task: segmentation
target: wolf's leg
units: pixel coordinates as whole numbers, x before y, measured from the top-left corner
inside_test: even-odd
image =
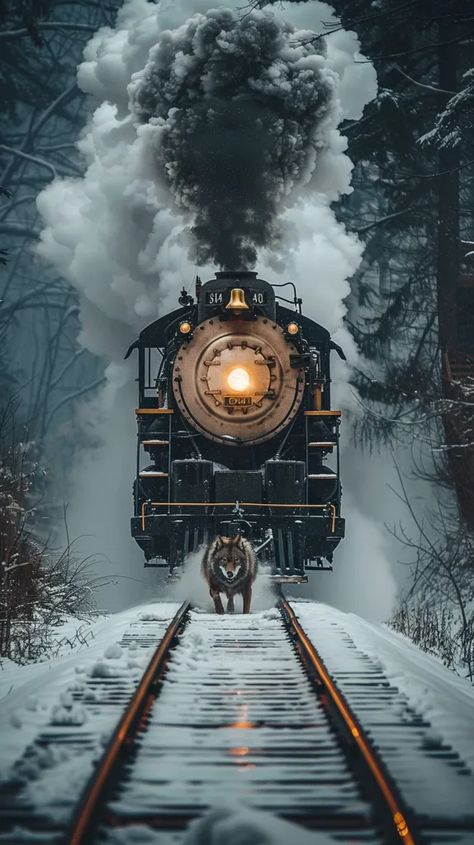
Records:
[[[243,592],[243,613],[246,614],[250,613],[250,609],[252,596],[252,587],[249,583],[245,588]]]
[[[235,608],[234,607],[234,596],[232,593],[228,596],[227,611],[229,613],[234,613]]]
[[[216,614],[224,614],[225,612],[220,595],[219,590],[210,589],[210,595],[213,599],[215,607]]]

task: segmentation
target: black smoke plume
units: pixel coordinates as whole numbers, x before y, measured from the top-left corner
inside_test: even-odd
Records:
[[[225,269],[254,266],[258,247],[269,246],[279,234],[278,212],[295,199],[296,189],[306,181],[314,168],[317,152],[325,143],[324,120],[334,105],[334,77],[326,65],[321,41],[308,39],[308,33],[296,33],[269,12],[255,11],[240,18],[231,10],[221,9],[194,16],[178,29],[161,33],[159,41],[151,51],[144,71],[137,75],[132,86],[132,104],[140,122],[154,124],[157,129],[157,163],[171,190],[177,206],[193,214],[193,257],[199,264],[216,263]]]

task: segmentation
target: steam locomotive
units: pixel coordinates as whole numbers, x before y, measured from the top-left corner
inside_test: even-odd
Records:
[[[333,551],[344,535],[344,520],[341,516],[341,492],[339,446],[340,411],[330,408],[330,351],[345,357],[326,329],[302,314],[302,303],[292,282],[274,286],[257,277],[257,272],[223,272],[203,284],[197,277],[195,298],[182,289],[178,308],[147,326],[125,355],[138,350],[138,438],[132,534],[144,553],[147,566],[168,566],[172,575],[176,575],[188,555],[220,534],[226,536],[244,535],[253,545],[274,581],[306,582],[306,569],[332,569]],[[289,285],[293,297],[282,295]]]

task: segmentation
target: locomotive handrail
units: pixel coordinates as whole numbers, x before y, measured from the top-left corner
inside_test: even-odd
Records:
[[[331,533],[335,533],[337,511],[335,504],[319,504],[273,503],[239,502],[239,506],[245,507],[270,508],[298,508],[321,509],[329,509],[331,513]],[[145,531],[145,520],[146,516],[145,511],[146,507],[203,507],[207,508],[212,507],[235,507],[236,501],[230,502],[150,502],[144,501],[141,507],[141,526],[143,531]]]

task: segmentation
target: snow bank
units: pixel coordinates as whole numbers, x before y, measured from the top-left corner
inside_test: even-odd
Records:
[[[326,605],[312,602],[294,601],[292,605],[306,631],[313,640],[321,656],[333,671],[338,666],[331,666],[335,655],[334,641],[331,635],[331,626],[337,626],[344,630],[353,641],[355,646],[380,665],[387,679],[405,695],[411,706],[429,722],[436,733],[474,770],[474,687],[466,680],[461,678],[444,666],[439,659],[423,652],[408,639],[382,625],[372,624],[351,613],[344,613]]]
[[[11,767],[46,726],[72,725],[93,731],[87,704],[95,704],[95,698],[90,694],[80,705],[74,701],[74,695],[85,689],[86,677],[101,677],[120,674],[124,677],[138,677],[143,669],[142,663],[129,667],[127,654],[123,653],[121,662],[117,657],[117,642],[131,626],[144,615],[165,623],[171,619],[179,606],[174,603],[144,606],[108,617],[103,617],[90,623],[87,640],[76,644],[72,649],[64,647],[63,652],[53,658],[34,664],[19,666],[10,662],[3,662],[0,668],[0,729],[1,741],[0,781],[7,781],[12,775]],[[146,660],[147,649],[139,649],[141,661]],[[136,644],[131,650],[133,656],[137,654]],[[113,730],[114,724],[108,724],[109,730]],[[102,667],[102,672],[98,671],[97,667]]]

